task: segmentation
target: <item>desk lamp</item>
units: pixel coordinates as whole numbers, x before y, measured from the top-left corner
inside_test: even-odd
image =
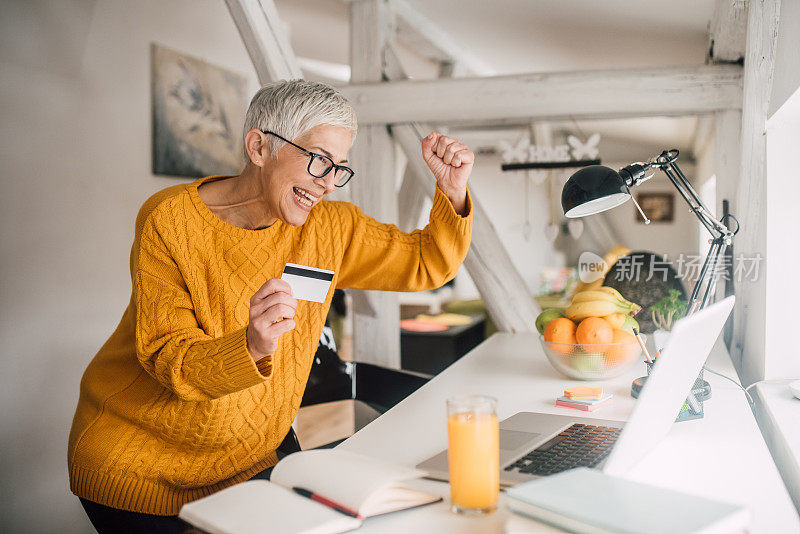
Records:
[[[718,221],[711,214],[677,164],[679,150],[673,149],[664,151],[650,161],[633,163],[617,172],[607,167],[594,165],[582,168],[571,176],[562,190],[562,206],[566,217],[575,218],[599,213],[621,205],[630,198],[633,202],[647,225],[650,221],[632,196],[630,190],[652,177],[656,168],[663,171],[690,207],[692,211],[711,235],[710,248],[690,297],[687,315],[706,307],[713,298],[717,267],[727,248],[731,246],[733,237],[739,230],[738,220],[729,214]],[[710,397],[711,390],[701,371],[678,417],[678,421],[703,417],[703,402]],[[631,396],[637,397],[646,380],[646,376],[633,380]],[[723,223],[729,218],[736,222],[736,229],[732,231]],[[653,363],[648,362],[648,375]],[[705,286],[702,297],[700,293]]]
[[[713,217],[677,164],[679,150],[674,149],[663,152],[646,163],[641,162],[633,163],[623,168],[618,172],[604,166],[594,165],[582,168],[571,176],[564,186],[561,201],[566,218],[577,218],[602,212],[619,206],[631,198],[647,225],[651,223],[631,194],[630,189],[641,184],[653,176],[655,169],[661,169],[666,175],[690,207],[692,211],[711,235],[710,248],[690,297],[687,315],[705,307],[711,302],[716,282],[715,274],[720,260],[724,255],[739,227],[738,220],[729,213],[719,221]],[[733,232],[723,223],[729,218],[737,222],[736,228]],[[705,288],[701,298],[701,287]]]

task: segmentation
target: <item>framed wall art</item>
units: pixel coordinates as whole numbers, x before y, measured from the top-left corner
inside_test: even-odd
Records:
[[[674,221],[674,194],[670,192],[662,193],[637,193],[636,200],[639,204],[646,215],[652,222],[659,223],[670,223]],[[638,212],[634,208],[634,214],[638,223],[644,223]]]
[[[218,174],[238,174],[244,164],[242,132],[247,104],[247,77],[201,60],[169,49],[154,43],[151,47],[152,91],[152,169],[154,174],[174,176],[197,177]]]

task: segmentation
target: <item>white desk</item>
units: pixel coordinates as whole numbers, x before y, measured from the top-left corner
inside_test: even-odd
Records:
[[[614,393],[613,405],[592,413],[576,412],[554,406],[554,400],[563,388],[581,383],[559,375],[547,361],[536,334],[495,334],[412,395],[341,444],[344,449],[410,466],[411,467],[447,446],[445,399],[456,394],[477,393],[495,396],[498,400],[498,415],[502,419],[522,410],[626,420],[635,403],[629,394],[631,380],[645,373],[644,364],[622,377],[601,383],[605,389]],[[630,475],[630,479],[749,506],[754,516],[751,533],[800,533],[800,521],[774,464],[743,393],[727,381],[707,374],[714,395],[705,405],[705,419],[676,423],[667,438],[646,457]],[[457,516],[448,511],[449,488],[445,483],[423,480],[417,484],[446,498],[445,502],[409,511],[368,519],[359,531],[366,532],[444,532],[501,533],[510,514],[505,508],[502,493],[497,513],[478,518]],[[717,344],[709,360],[709,367],[731,376],[736,376],[723,345]],[[542,532],[550,532],[549,527],[542,527]]]
[[[763,434],[798,510],[800,510],[800,400],[793,396],[787,384],[794,380],[770,380],[756,385],[753,394],[757,418]]]

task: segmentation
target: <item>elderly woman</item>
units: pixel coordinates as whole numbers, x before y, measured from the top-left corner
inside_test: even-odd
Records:
[[[466,186],[475,159],[472,152],[454,139],[432,133],[422,141],[422,156],[436,178],[436,192],[427,227],[408,234],[368,217],[352,204],[322,199],[355,176],[346,161],[357,127],[355,113],[344,97],[327,85],[298,80],[264,85],[253,98],[246,115],[244,145],[248,163],[237,176],[213,176],[162,190],[146,201],[138,214],[131,256],[132,297],[118,327],[90,363],[83,376],[68,447],[70,485],[98,530],[168,530],[178,523],[174,516],[183,504],[258,475],[277,463],[276,449],[287,434],[299,407],[334,287],[413,292],[438,287],[454,276],[468,250],[471,233],[471,205]],[[289,285],[279,278],[287,262],[335,271],[332,284],[324,304],[294,299]],[[355,179],[376,180],[387,177],[366,176]]]

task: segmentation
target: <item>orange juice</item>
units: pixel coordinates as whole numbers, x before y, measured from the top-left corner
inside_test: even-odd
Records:
[[[448,415],[448,433],[449,439],[448,458],[452,505],[456,510],[489,511],[496,507],[499,489],[499,426],[497,416],[493,413],[482,413],[462,412]]]

